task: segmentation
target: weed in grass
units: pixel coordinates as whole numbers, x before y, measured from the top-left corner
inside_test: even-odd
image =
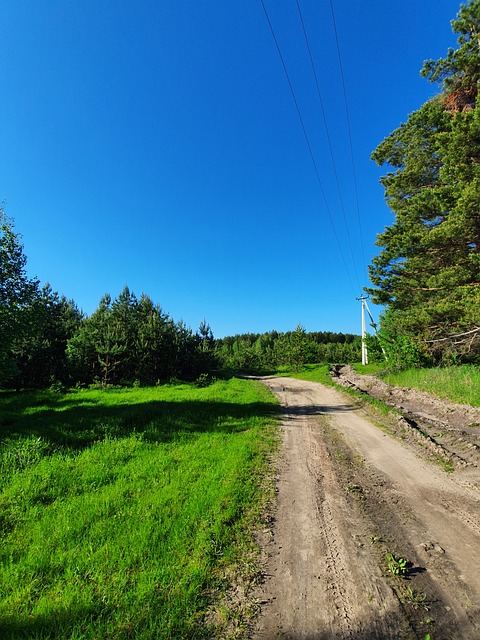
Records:
[[[50,448],[49,444],[40,437],[30,436],[32,437],[23,437],[16,439],[11,437],[7,438],[1,443],[0,454],[0,477],[4,483],[7,478],[21,471],[38,463],[49,452]]]

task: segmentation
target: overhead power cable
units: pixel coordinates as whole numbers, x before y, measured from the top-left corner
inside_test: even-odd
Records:
[[[338,58],[342,85],[343,89],[344,101],[347,125],[351,159],[356,203],[356,208],[359,232],[362,259],[362,263],[366,268],[366,263],[365,259],[360,212],[357,181],[352,139],[351,128],[348,105],[346,89],[339,43],[333,4],[333,0],[329,1],[331,12],[336,44]]]
[[[317,165],[299,106],[287,68],[267,10],[265,5],[264,0],[260,0],[278,54],[287,80],[304,136],[320,189],[325,206],[332,228],[338,247],[339,252],[349,281],[353,291],[355,294],[355,289],[345,259],[327,200],[325,194]]]
[[[360,290],[360,286],[349,229],[346,217],[345,209],[338,176],[337,169],[332,147],[329,129],[327,121],[319,84],[318,77],[310,46],[300,5],[299,0],[295,0],[301,24],[306,45],[314,78],[325,130],[331,160],[337,189],[341,209],[346,232],[349,249],[358,290]]]

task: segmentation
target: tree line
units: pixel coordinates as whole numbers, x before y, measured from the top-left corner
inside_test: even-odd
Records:
[[[96,384],[104,386],[136,383],[149,385],[176,379],[201,382],[218,369],[258,371],[270,370],[283,365],[293,368],[320,361],[351,362],[360,359],[360,338],[354,335],[325,332],[308,333],[299,325],[295,331],[284,333],[244,334],[215,340],[211,328],[205,320],[194,333],[184,322],[177,322],[145,293],[138,297],[127,287],[115,298],[108,294],[102,296],[97,309],[87,317],[72,300],[58,294],[48,285],[41,286],[38,279],[29,277],[26,270],[26,260],[19,234],[15,231],[13,222],[0,206],[0,388],[40,388]]]
[[[107,294],[101,299],[98,307],[90,317],[85,316],[75,303],[53,291],[49,285],[41,286],[38,279],[28,277],[26,270],[26,258],[19,236],[15,231],[13,222],[0,207],[0,388],[45,388],[54,385],[92,384],[111,385],[138,383],[153,384],[176,378],[186,380],[193,380],[215,368],[214,339],[209,325],[203,321],[196,333],[182,322],[176,322],[144,293],[139,299],[126,286],[116,299]]]
[[[422,76],[440,85],[440,92],[413,113],[376,148],[371,157],[381,166],[386,164],[389,170],[382,179],[386,200],[394,215],[394,222],[378,236],[377,244],[382,249],[369,268],[372,287],[366,289],[376,303],[386,305],[378,335],[379,343],[392,364],[402,366],[459,362],[480,362],[480,99],[478,89],[480,78],[480,0],[473,0],[462,6],[452,25],[453,32],[458,34],[458,49],[450,49],[444,59],[426,61],[421,71]]]
[[[358,335],[327,332],[308,332],[299,324],[295,331],[280,333],[276,331],[267,332],[262,334],[254,333],[238,335],[216,340],[216,354],[223,367],[234,370],[255,371],[270,371],[282,366],[294,369],[298,369],[304,365],[322,362],[338,362],[345,363],[358,362],[361,357],[361,339]]]

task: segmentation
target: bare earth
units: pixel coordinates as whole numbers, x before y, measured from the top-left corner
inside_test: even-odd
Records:
[[[480,426],[480,410],[461,408],[442,413],[441,408],[418,408],[413,401],[404,409],[405,417],[371,417],[345,394],[320,384],[288,378],[265,377],[261,379],[279,398],[283,406],[282,447],[278,467],[277,499],[268,526],[259,534],[264,576],[254,595],[261,609],[249,637],[253,640],[289,639],[294,640],[354,640],[418,638],[472,640],[480,638],[480,483],[478,433]],[[386,555],[390,553],[408,560],[408,574],[404,578],[393,575],[388,569]],[[340,371],[346,385],[360,385],[351,371]],[[455,469],[449,474],[431,459],[440,457]],[[457,414],[465,420],[447,418]]]

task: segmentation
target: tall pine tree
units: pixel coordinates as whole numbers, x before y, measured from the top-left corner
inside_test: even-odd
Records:
[[[404,344],[414,345],[417,353],[422,352],[437,360],[451,358],[480,359],[480,98],[477,91],[480,78],[480,0],[474,0],[461,8],[457,17],[452,23],[453,32],[460,33],[457,50],[450,49],[445,59],[426,61],[421,73],[431,81],[440,83],[440,93],[409,116],[408,120],[386,138],[371,156],[380,165],[387,164],[392,168],[382,179],[387,203],[395,215],[395,222],[378,236],[377,244],[383,248],[370,267],[370,278],[374,286],[367,289],[375,302],[388,305],[380,334]]]

